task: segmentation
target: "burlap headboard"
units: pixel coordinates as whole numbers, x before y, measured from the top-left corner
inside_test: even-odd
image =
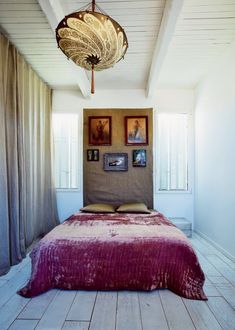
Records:
[[[84,205],[101,202],[107,202],[116,205],[129,202],[144,202],[149,208],[153,208],[153,168],[152,145],[152,108],[146,109],[84,109],[84,137],[83,141],[84,151],[83,171],[84,179]],[[112,146],[93,146],[89,145],[88,134],[89,116],[111,116],[112,120]],[[148,145],[142,146],[137,145],[125,146],[125,129],[124,120],[125,116],[148,116]],[[108,172],[103,170],[103,158],[105,153],[128,153],[128,171],[124,172]],[[147,161],[146,167],[132,167],[132,151],[137,149],[146,149]],[[99,149],[99,162],[87,161],[87,149]]]

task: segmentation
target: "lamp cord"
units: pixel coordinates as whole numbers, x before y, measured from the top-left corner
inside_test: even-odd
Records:
[[[95,90],[95,86],[93,85],[95,85],[94,80],[94,64],[92,64],[92,68],[91,79],[91,94],[94,94]]]
[[[95,7],[93,11],[93,1],[92,3],[89,3],[79,8],[72,13],[75,13],[81,11],[92,11],[100,12],[102,14],[106,15],[108,17],[110,16],[96,3],[95,2]]]

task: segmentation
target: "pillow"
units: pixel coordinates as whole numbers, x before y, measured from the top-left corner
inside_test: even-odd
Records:
[[[151,212],[144,203],[127,203],[119,206],[116,210],[117,212],[126,213],[151,213]]]
[[[98,203],[94,204],[90,204],[80,209],[80,211],[84,212],[97,213],[115,213],[115,207],[113,205],[107,204]]]

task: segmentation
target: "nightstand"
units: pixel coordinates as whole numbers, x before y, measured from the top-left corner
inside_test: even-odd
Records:
[[[178,228],[188,237],[192,237],[192,223],[188,220],[186,218],[180,217],[169,217],[169,218],[176,226]]]

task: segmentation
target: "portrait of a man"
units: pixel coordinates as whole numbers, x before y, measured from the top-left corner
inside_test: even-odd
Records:
[[[102,116],[98,117],[92,116],[93,117],[89,117],[89,145],[111,145],[111,117],[109,116]]]

